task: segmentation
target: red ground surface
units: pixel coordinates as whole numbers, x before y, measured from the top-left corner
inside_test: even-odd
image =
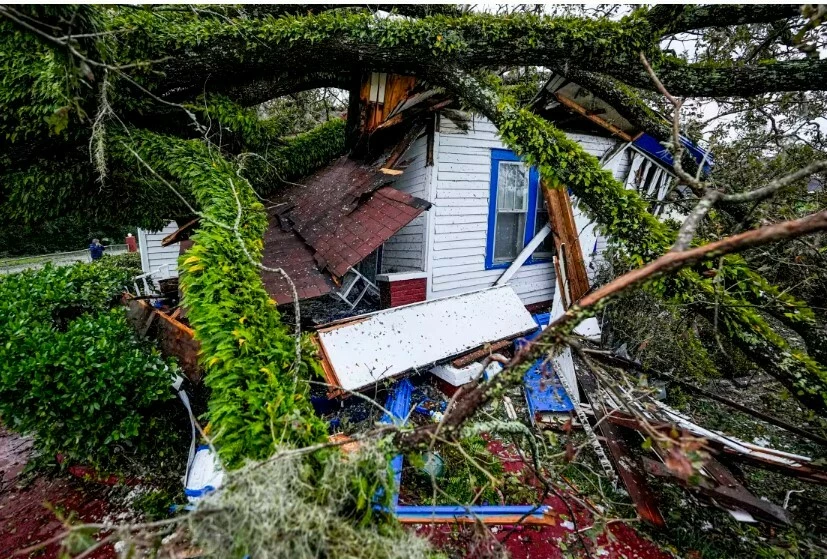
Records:
[[[561,498],[551,496],[543,502],[562,517],[557,525],[551,526],[500,526],[492,530],[497,541],[510,552],[512,559],[561,559],[565,557],[587,557],[572,526],[568,508]],[[597,538],[596,545],[586,538],[592,557],[602,559],[671,559],[672,555],[662,550],[627,524],[613,522],[608,529],[609,533],[603,533]],[[425,525],[416,530],[421,535],[427,537],[438,547],[453,557],[475,558],[484,557],[495,550],[498,545],[488,537],[475,536],[476,528],[467,526],[459,528],[445,525]],[[527,472],[526,465],[512,449],[497,441],[492,441],[488,448],[501,459],[505,470],[511,472]],[[578,506],[572,499],[567,499],[575,514],[577,529],[589,528],[592,524],[592,518],[588,511]],[[558,488],[559,492],[565,497],[566,490]]]
[[[101,483],[87,483],[68,475],[57,477],[39,476],[23,486],[19,486],[22,471],[31,453],[31,441],[9,433],[0,428],[0,552],[0,559],[11,558],[16,551],[47,540],[63,531],[63,525],[47,507],[47,503],[67,514],[72,510],[78,519],[88,522],[98,522],[113,512],[107,498],[110,489]],[[568,509],[560,498],[550,497],[544,502],[562,517],[556,526],[496,527],[494,534],[502,546],[508,549],[513,559],[554,559],[573,556],[586,557],[571,527]],[[616,523],[609,527],[610,534],[605,533],[598,537],[596,546],[589,543],[592,556],[601,559],[668,559],[672,557],[626,524]],[[474,536],[475,527],[439,526],[420,526],[417,532],[431,539],[434,544],[452,557],[476,558],[485,556],[497,546],[489,537]],[[523,471],[526,466],[512,450],[497,442],[491,442],[489,448],[502,459],[505,470],[515,472]],[[588,512],[569,499],[569,505],[574,508],[578,528],[590,527],[592,520]],[[59,547],[54,544],[29,556],[40,558],[57,558]],[[109,546],[92,555],[92,559],[108,559],[117,556]]]
[[[85,483],[68,475],[57,477],[39,476],[21,486],[21,474],[31,454],[31,441],[10,433],[0,428],[0,505],[0,558],[21,557],[14,552],[45,541],[63,531],[63,526],[54,513],[47,508],[47,504],[67,515],[73,511],[76,518],[86,522],[100,522],[110,510],[106,497],[109,489],[102,485]],[[38,558],[58,558],[59,546],[54,544],[29,555]],[[112,548],[103,548],[91,556],[96,559],[116,557]]]

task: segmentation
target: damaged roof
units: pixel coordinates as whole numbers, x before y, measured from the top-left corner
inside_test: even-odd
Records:
[[[296,285],[299,299],[318,297],[334,290],[337,280],[430,206],[427,202],[390,187],[391,177],[373,165],[366,164],[343,156],[303,181],[288,188],[275,200],[278,204],[270,215],[268,229],[264,237],[263,265],[284,269]],[[286,280],[277,274],[267,273],[263,276],[264,285],[278,305],[292,301],[292,291]]]

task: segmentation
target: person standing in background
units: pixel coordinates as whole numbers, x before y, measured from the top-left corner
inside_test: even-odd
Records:
[[[102,258],[105,248],[100,242],[99,239],[95,238],[90,245],[89,249],[92,261],[96,261]]]

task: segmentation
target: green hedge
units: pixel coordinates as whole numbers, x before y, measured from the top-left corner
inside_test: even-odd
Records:
[[[155,440],[152,434],[164,426],[157,414],[158,404],[173,397],[169,388],[172,371],[156,349],[138,339],[126,320],[125,309],[117,304],[123,287],[134,274],[128,258],[108,257],[99,262],[29,271],[0,278],[0,416],[5,425],[15,431],[34,436],[37,447],[47,459],[63,453],[70,463],[82,462],[104,468],[119,467],[118,455],[124,451],[151,454]]]

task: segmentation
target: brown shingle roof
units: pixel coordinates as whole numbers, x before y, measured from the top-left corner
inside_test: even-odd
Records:
[[[369,165],[342,157],[305,180],[303,185],[295,185],[284,192],[278,201],[282,210],[280,214],[272,216],[264,240],[263,265],[270,267],[284,269],[295,283],[300,299],[313,298],[330,292],[336,288],[331,276],[338,279],[431,205],[426,202],[388,186],[389,177]],[[268,292],[280,304],[292,301],[292,293],[286,281],[275,273],[263,273],[263,279]]]

